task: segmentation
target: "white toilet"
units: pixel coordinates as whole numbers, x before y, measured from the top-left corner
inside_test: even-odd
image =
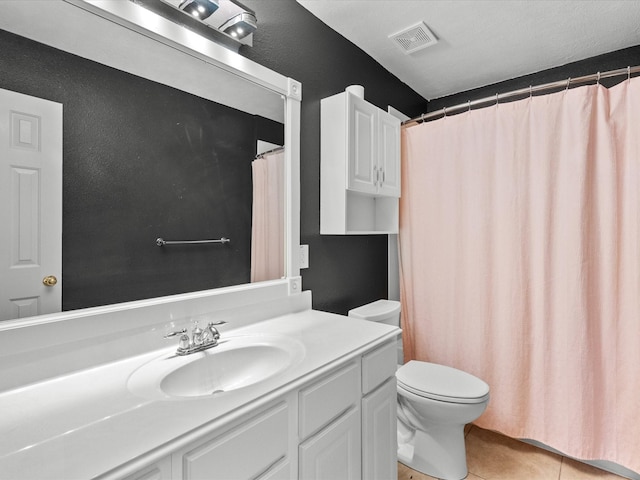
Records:
[[[489,399],[489,387],[485,382],[470,374],[447,366],[412,360],[398,368],[396,373],[398,397],[398,460],[413,469],[444,480],[461,480],[467,476],[466,454],[464,439],[464,426],[478,418],[486,409]],[[395,301],[380,300],[349,311],[350,317],[399,326],[400,314],[400,303]]]

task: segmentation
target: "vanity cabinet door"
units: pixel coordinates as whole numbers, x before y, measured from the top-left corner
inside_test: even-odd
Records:
[[[395,373],[397,368],[397,341],[391,341],[363,355],[362,362],[362,393],[366,395],[375,389],[390,378],[395,377]]]
[[[302,441],[325,426],[352,407],[358,405],[361,397],[360,382],[360,364],[353,362],[332,373],[300,391],[299,396],[299,436]]]
[[[369,480],[389,480],[397,478],[397,404],[396,381],[395,376],[388,379],[388,380],[362,400],[362,444],[363,478]]]
[[[258,479],[268,479],[272,480],[290,477],[289,464],[289,408],[287,403],[280,403],[271,409],[220,435],[202,441],[175,454],[174,459],[174,476],[183,480],[210,479],[241,480]]]
[[[360,411],[359,407],[354,407],[299,446],[299,479],[310,480],[361,480],[361,446],[360,423]]]
[[[146,467],[135,473],[122,479],[124,480],[171,480],[171,457],[167,457],[162,460]]]

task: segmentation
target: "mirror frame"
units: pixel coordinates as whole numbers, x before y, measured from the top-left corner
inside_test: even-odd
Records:
[[[57,322],[98,313],[103,313],[141,306],[160,305],[177,298],[182,300],[197,299],[226,292],[238,292],[260,296],[265,292],[285,287],[289,296],[303,292],[299,263],[300,233],[300,106],[302,99],[302,86],[300,82],[273,71],[164,18],[131,1],[113,0],[40,0],[50,8],[63,8],[65,4],[74,6],[145,37],[261,86],[283,97],[285,110],[285,209],[285,277],[281,279],[193,292],[89,308],[36,316],[1,322],[0,330],[43,323]],[[77,18],[68,18],[69,25],[58,24],[45,31],[38,31],[37,35],[29,36],[34,40],[91,59],[88,55],[60,45],[63,30],[77,22]],[[25,36],[23,32],[13,30],[14,33]],[[31,9],[36,2],[28,2]]]

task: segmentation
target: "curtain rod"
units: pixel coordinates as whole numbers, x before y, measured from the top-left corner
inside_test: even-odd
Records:
[[[569,77],[568,79],[544,84],[512,91],[487,97],[450,107],[445,107],[432,113],[426,113],[414,118],[402,122],[403,126],[422,123],[427,120],[433,119],[439,117],[445,117],[450,113],[457,113],[464,110],[469,110],[473,107],[481,105],[499,103],[499,101],[509,98],[538,93],[561,88],[569,88],[569,86],[590,82],[595,80],[599,83],[600,79],[626,75],[630,78],[632,73],[640,73],[640,66],[634,67],[630,67],[573,78]]]
[[[263,157],[265,155],[278,152],[281,151],[283,151],[285,147],[284,146],[280,146],[275,148],[274,148],[260,153],[255,156],[255,160],[256,159]]]

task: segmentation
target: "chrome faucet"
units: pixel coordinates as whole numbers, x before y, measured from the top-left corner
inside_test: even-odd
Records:
[[[190,339],[186,328],[166,334],[163,338],[169,338],[180,335],[179,343],[176,354],[182,356],[201,351],[217,346],[220,334],[215,326],[228,323],[225,321],[218,321],[216,322],[209,322],[206,328],[203,330],[199,328],[197,322],[192,330]]]

